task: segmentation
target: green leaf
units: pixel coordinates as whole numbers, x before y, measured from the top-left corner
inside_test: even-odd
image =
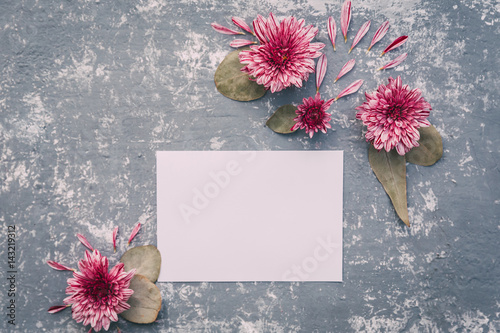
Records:
[[[161,264],[161,257],[160,253],[156,247],[152,245],[148,245],[142,246],[135,247],[129,250],[122,255],[120,262],[124,263],[124,268],[126,272],[134,268],[137,269],[136,273],[144,276],[148,278],[153,283],[157,281],[159,275]]]
[[[432,165],[438,161],[442,156],[443,152],[443,148],[442,139],[439,133],[434,126],[431,125],[430,127],[420,127],[419,130],[420,134],[419,147],[412,148],[405,156],[407,161],[411,163],[420,165],[424,166],[428,166]]]
[[[406,182],[406,166],[405,157],[398,154],[395,149],[391,150],[389,153],[382,149],[379,153],[371,144],[369,150],[369,159],[370,165],[375,174],[389,196],[398,215],[407,226],[410,226],[407,205]]]
[[[147,277],[137,274],[132,279],[129,288],[135,291],[134,292],[127,302],[132,307],[120,314],[123,318],[129,321],[140,324],[147,324],[155,321],[161,308],[161,293],[157,286],[150,281]]]
[[[240,69],[245,66],[239,62],[238,54],[243,50],[247,50],[250,48],[246,47],[232,52],[227,55],[216,70],[214,79],[217,90],[225,96],[231,99],[239,101],[251,101],[260,98],[265,95],[266,91],[263,85],[258,85],[255,81],[251,81],[249,75],[241,71]]]
[[[293,119],[298,116],[295,111],[298,108],[290,104],[279,107],[271,117],[270,117],[266,123],[266,127],[267,126],[276,133],[285,134],[294,133],[291,129],[296,123]]]

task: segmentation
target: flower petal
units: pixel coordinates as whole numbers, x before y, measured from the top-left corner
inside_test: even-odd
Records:
[[[364,82],[364,81],[360,79],[354,82],[344,89],[335,99],[335,101],[344,96],[354,93],[359,89]]]
[[[60,271],[66,270],[71,271],[75,271],[75,269],[69,267],[56,262],[51,260],[47,260],[47,264],[52,268],[56,270],[62,270]]]
[[[363,24],[358,32],[355,37],[352,44],[350,49],[348,53],[350,53],[352,50],[366,34],[370,28],[371,22],[370,20]]]
[[[250,33],[255,36],[254,32],[251,29],[244,20],[238,17],[232,17],[232,21],[235,25],[244,30]]]
[[[61,305],[57,306],[51,306],[48,311],[49,313],[53,314],[61,311],[71,306],[72,305]]]
[[[246,46],[253,44],[257,44],[257,42],[249,40],[239,39],[234,39],[230,44],[230,46],[234,48],[238,48]]]
[[[347,41],[347,33],[351,17],[351,2],[352,1],[346,0],[342,6],[341,13],[341,28],[345,41],[346,43]]]
[[[328,19],[328,34],[329,36],[335,52],[336,49],[335,43],[336,35],[336,24],[334,19],[330,16]]]
[[[377,70],[387,69],[392,68],[402,63],[407,57],[407,53],[405,53],[392,60]]]
[[[404,44],[406,41],[408,37],[409,36],[401,36],[396,39],[384,50],[380,56],[380,57],[384,55],[386,53]]]
[[[322,54],[318,60],[316,68],[316,83],[317,91],[315,92],[318,92],[327,70],[327,61],[326,54]]]
[[[334,82],[334,83],[338,81],[339,79],[350,71],[351,71],[355,64],[355,59],[351,59],[343,66],[336,78]]]
[[[81,243],[85,246],[92,251],[94,250],[93,248],[85,237],[81,234],[77,233],[77,236]]]
[[[211,26],[218,32],[224,34],[235,35],[240,34],[244,34],[244,33],[233,30],[230,29],[214,22],[215,23],[211,23]]]
[[[134,228],[130,236],[128,241],[128,245],[130,245],[130,244],[133,239],[137,234],[139,231],[141,227],[141,223],[139,221],[136,226]]]
[[[387,32],[389,28],[389,21],[385,21],[377,30],[373,38],[367,51],[368,53],[372,47],[379,41],[384,37]]]
[[[116,239],[118,230],[118,226],[114,228],[112,236],[113,240],[113,245],[114,251],[116,254]]]

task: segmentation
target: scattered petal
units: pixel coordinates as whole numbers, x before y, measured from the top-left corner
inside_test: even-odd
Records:
[[[229,29],[230,28],[225,27],[214,22],[215,23],[211,23],[211,26],[218,32],[224,34],[235,35],[240,34],[244,34],[244,33]]]
[[[116,254],[116,239],[118,230],[118,226],[114,228],[112,236],[113,240],[113,245],[114,251]]]
[[[61,305],[57,306],[51,306],[48,311],[49,313],[53,314],[61,311],[71,306],[72,305]]]
[[[351,59],[343,66],[335,80],[334,83],[338,81],[339,79],[350,71],[351,71],[355,64],[355,59]]]
[[[341,13],[341,28],[345,41],[346,43],[347,41],[347,33],[351,17],[351,2],[352,1],[346,0],[342,6]]]
[[[400,36],[395,40],[384,50],[380,56],[380,57],[384,55],[386,53],[404,44],[406,41],[408,37],[409,36]]]
[[[255,36],[254,32],[251,29],[246,23],[244,20],[238,17],[232,17],[232,21],[235,25],[244,30],[250,33]]]
[[[351,47],[348,53],[350,53],[352,50],[366,34],[368,31],[370,27],[371,23],[371,21],[369,20],[362,25],[360,29],[356,35],[354,39]]]
[[[361,79],[354,82],[346,88],[336,97],[334,101],[338,100],[340,98],[345,96],[356,92],[361,86],[364,82],[365,81],[361,80]]]
[[[389,28],[389,21],[385,21],[378,29],[375,34],[373,38],[367,51],[368,53],[372,47],[379,41],[384,37],[387,32]]]
[[[392,68],[402,63],[407,57],[407,53],[405,53],[392,60],[377,70],[387,69]]]
[[[83,235],[78,233],[77,236],[81,243],[85,246],[92,251],[94,250],[93,248],[87,240]]]
[[[60,270],[62,271],[66,270],[71,271],[75,271],[75,269],[69,267],[56,262],[51,260],[47,260],[47,264],[52,268],[56,270]]]
[[[336,49],[335,41],[336,37],[336,24],[334,19],[330,16],[328,19],[328,34],[329,36],[335,52]]]
[[[135,236],[136,236],[139,231],[141,227],[141,223],[139,221],[136,226],[134,228],[132,232],[128,241],[128,244],[129,246],[131,242]]]
[[[326,73],[327,65],[327,61],[326,54],[322,54],[318,60],[316,68],[316,83],[317,91],[315,92],[318,92],[322,82]]]
[[[246,46],[253,44],[257,44],[257,42],[249,40],[239,39],[234,39],[230,44],[230,46],[234,48],[238,48]]]

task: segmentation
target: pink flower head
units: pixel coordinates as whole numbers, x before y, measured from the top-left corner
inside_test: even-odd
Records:
[[[358,112],[356,118],[362,120],[367,127],[366,139],[373,144],[378,151],[384,149],[388,152],[395,147],[399,155],[403,155],[409,151],[414,147],[418,147],[420,136],[418,128],[431,126],[429,122],[426,118],[430,115],[431,106],[421,95],[420,89],[416,89],[410,90],[407,84],[403,86],[401,78],[394,79],[390,76],[388,85],[380,85],[377,91],[371,94],[365,93],[367,101],[357,108]]]
[[[92,252],[85,251],[85,258],[78,263],[79,271],[75,271],[72,278],[68,278],[68,286],[65,293],[71,296],[64,299],[64,304],[72,306],[72,316],[78,323],[83,321],[84,326],[91,324],[91,330],[99,331],[103,328],[108,331],[111,321],[118,321],[118,314],[130,308],[126,302],[133,293],[133,289],[128,289],[131,280],[135,273],[135,269],[125,273],[123,263],[118,264],[108,272],[108,261],[107,257],[101,255],[97,249]]]
[[[303,103],[297,107],[296,113],[298,116],[293,120],[297,123],[291,128],[292,132],[299,128],[305,130],[309,135],[311,139],[316,131],[320,130],[324,133],[326,133],[327,128],[332,128],[329,122],[331,119],[331,115],[327,111],[335,99],[331,99],[327,101],[322,100],[319,93],[316,93],[315,97],[304,98]]]
[[[311,25],[305,26],[303,19],[297,20],[294,16],[287,17],[279,23],[271,12],[268,19],[259,15],[253,22],[254,31],[261,45],[252,45],[249,50],[241,51],[239,55],[240,62],[247,65],[240,69],[254,78],[257,83],[274,93],[290,86],[302,87],[302,81],[308,79],[310,73],[314,72],[315,65],[313,59],[322,55],[319,51],[326,45],[322,43],[310,43],[319,30]]]

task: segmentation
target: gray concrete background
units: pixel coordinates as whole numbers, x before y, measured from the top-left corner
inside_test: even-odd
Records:
[[[134,244],[156,244],[156,150],[345,150],[344,201],[344,283],[160,283],[164,302],[156,324],[143,326],[120,320],[117,326],[127,332],[500,332],[499,257],[500,180],[499,165],[500,126],[498,69],[500,6],[496,0],[419,0],[354,1],[348,45],[344,45],[339,31],[337,53],[330,46],[325,23],[330,14],[339,19],[341,1],[218,1],[214,0],[60,1],[21,0],[0,2],[0,219],[2,226],[0,253],[2,316],[0,331],[12,331],[7,321],[7,226],[16,225],[16,329],[20,332],[88,332],[82,325],[72,321],[69,310],[53,315],[46,313],[50,306],[62,303],[68,272],[53,271],[45,263],[49,258],[75,267],[84,252],[75,235],[81,232],[114,263],[126,249],[126,239],[137,221],[145,223]],[[277,16],[294,15],[321,28],[316,40],[326,43],[329,68],[321,94],[331,98],[356,78],[366,80],[360,93],[339,100],[332,107],[334,131],[308,139],[303,131],[285,137],[274,133],[263,125],[277,107],[314,94],[314,77],[301,89],[291,89],[248,103],[233,102],[218,94],[213,83],[214,71],[230,49],[231,36],[217,34],[208,24],[215,21],[228,26],[232,15],[243,17],[249,23],[258,14],[267,15],[272,10]],[[374,89],[390,76],[400,75],[410,87],[419,87],[434,109],[429,118],[444,138],[444,157],[433,167],[407,166],[408,202],[412,226],[409,230],[398,219],[385,192],[370,169],[360,121],[355,120],[355,107],[364,102],[363,91]],[[377,27],[388,18],[392,25],[387,35],[368,56],[364,53]],[[376,57],[391,40],[404,34],[411,36],[405,46],[380,60]],[[358,28],[368,19],[373,20],[370,32],[348,57],[347,50]],[[397,69],[375,72],[376,67],[406,51],[409,58]],[[353,56],[358,61],[354,70],[334,85],[333,81],[342,65]],[[111,235],[114,226],[120,226],[118,254],[112,252]],[[297,170],[298,176],[306,179],[309,171]]]

